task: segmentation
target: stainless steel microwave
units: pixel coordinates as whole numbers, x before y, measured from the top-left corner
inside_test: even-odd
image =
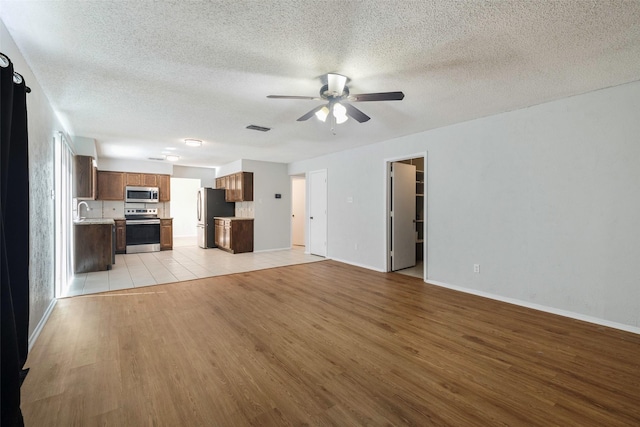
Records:
[[[125,201],[128,202],[151,203],[157,203],[159,200],[159,192],[158,187],[143,187],[125,186]]]

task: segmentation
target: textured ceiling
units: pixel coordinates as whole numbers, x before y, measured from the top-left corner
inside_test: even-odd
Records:
[[[563,1],[425,1],[236,1],[0,1],[0,15],[54,107],[74,135],[96,138],[99,156],[132,159],[158,157],[169,148],[182,157],[177,165],[216,166],[241,158],[267,161],[288,162],[372,143],[640,79],[640,1],[589,0]],[[404,101],[358,103],[358,107],[373,119],[361,125],[353,120],[338,126],[333,136],[330,125],[313,119],[299,123],[295,119],[318,105],[319,101],[266,99],[267,94],[316,96],[321,86],[321,77],[330,71],[348,75],[351,93],[404,91]],[[202,148],[188,148],[181,142],[185,137],[205,140]],[[251,124],[273,128],[265,133],[244,129]]]

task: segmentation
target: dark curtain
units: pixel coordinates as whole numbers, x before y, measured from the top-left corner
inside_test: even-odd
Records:
[[[20,408],[20,386],[26,375],[27,371],[23,369],[28,352],[29,292],[29,189],[28,144],[26,100],[27,89],[24,81],[18,84],[13,81],[14,71],[11,63],[6,67],[0,67],[1,74],[0,95],[0,134],[1,138],[0,177],[0,194],[1,268],[1,346],[1,397],[2,403],[1,426],[23,426],[23,420]]]

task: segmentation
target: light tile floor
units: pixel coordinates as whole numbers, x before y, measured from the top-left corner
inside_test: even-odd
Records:
[[[287,250],[233,254],[217,249],[201,249],[195,243],[195,239],[174,239],[174,250],[149,253],[116,255],[116,262],[111,270],[79,274],[75,276],[65,296],[68,297],[168,283],[249,271],[325,260],[325,258],[304,253],[304,247],[297,247]]]
[[[424,274],[424,266],[423,261],[418,261],[414,267],[411,267],[404,269],[396,271],[394,272],[401,274],[419,278],[423,278]]]

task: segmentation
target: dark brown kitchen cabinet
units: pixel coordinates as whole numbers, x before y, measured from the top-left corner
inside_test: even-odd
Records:
[[[96,197],[96,169],[93,157],[89,156],[76,155],[74,158],[74,169],[73,196],[80,200],[94,200]]]
[[[74,249],[75,273],[83,273],[97,271],[102,271],[110,269],[113,263],[112,258],[112,224],[83,224],[74,226]]]
[[[142,186],[145,187],[157,187],[158,185],[157,179],[158,175],[154,174],[142,174]]]
[[[172,218],[166,218],[164,219],[160,219],[160,250],[171,250],[173,245]]]
[[[125,185],[130,186],[153,187],[158,187],[158,175],[154,174],[136,173],[126,173]]]
[[[157,186],[159,189],[159,202],[166,202],[170,201],[170,175],[157,175]]]
[[[221,249],[235,254],[236,253],[253,252],[253,245],[254,223],[253,219],[245,218],[215,218],[215,240],[216,246]]]
[[[239,172],[234,174],[228,175],[220,178],[223,183],[225,191],[225,200],[228,202],[234,202],[253,201],[253,172]],[[218,185],[216,180],[216,186]]]
[[[153,187],[158,187],[159,191],[159,202],[166,202],[170,201],[170,175],[122,172],[102,171],[97,171],[98,178],[97,181],[97,199],[102,200],[119,200],[124,201],[124,190],[126,186]]]
[[[125,173],[121,172],[101,171],[97,171],[97,182],[98,200],[103,200],[124,201]]]
[[[115,224],[116,232],[116,253],[126,253],[126,220],[114,220]]]
[[[138,173],[125,173],[125,185],[128,186],[142,186],[142,174]]]
[[[253,201],[253,172],[240,172],[236,174],[236,189],[239,199],[238,201]]]

